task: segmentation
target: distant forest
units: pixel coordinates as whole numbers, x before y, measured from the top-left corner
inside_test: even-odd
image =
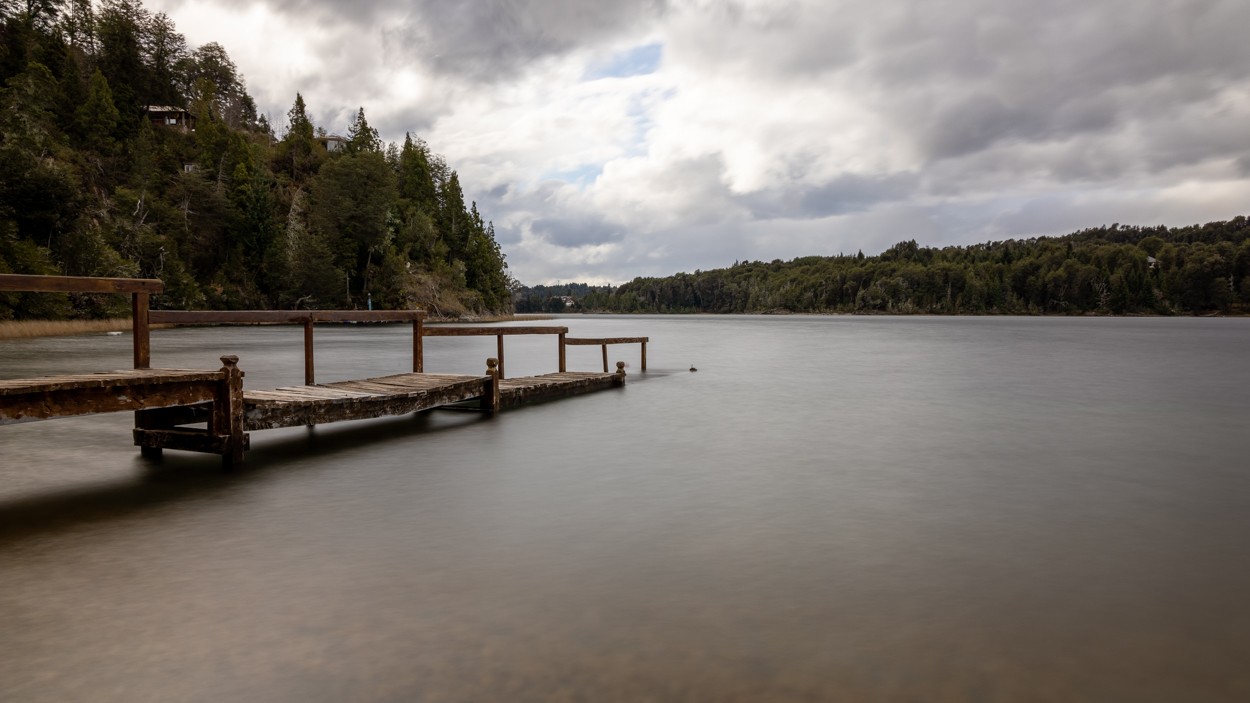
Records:
[[[1057,237],[1043,237],[939,248],[921,247],[914,241],[901,242],[877,256],[847,255],[736,263],[730,268],[679,274],[662,278],[638,278],[615,289],[565,287],[577,302],[570,310],[648,313],[749,313],[794,312],[928,314],[1197,314],[1250,312],[1250,221],[1238,216],[1230,221],[1183,227],[1099,227]],[[548,309],[534,288],[520,291],[517,303]]]
[[[153,300],[155,307],[187,309],[421,307],[446,315],[510,310],[510,279],[491,224],[465,198],[456,172],[420,139],[409,135],[402,145],[384,144],[361,108],[342,138],[314,125],[299,93],[278,132],[257,110],[234,63],[216,42],[192,50],[166,14],[151,14],[136,0],[0,0],[0,272],[161,278],[167,291]],[[126,313],[125,301],[99,296],[0,294],[0,318],[99,317]]]

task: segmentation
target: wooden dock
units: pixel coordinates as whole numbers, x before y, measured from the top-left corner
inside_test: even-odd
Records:
[[[135,370],[0,381],[0,424],[57,417],[128,410],[135,411],[134,442],[145,456],[158,457],[165,448],[219,454],[227,465],[241,463],[253,431],[401,415],[473,401],[478,409],[492,413],[516,406],[623,386],[625,379],[624,362],[616,362],[616,373],[607,373],[607,344],[640,343],[645,372],[647,338],[567,339],[567,327],[425,327],[423,311],[150,311],[149,296],[162,291],[162,282],[150,279],[96,279],[0,274],[0,291],[131,293],[132,297]],[[305,384],[268,390],[243,389],[244,375],[235,356],[221,356],[221,370],[150,369],[150,324],[171,324],[231,324],[282,323],[303,325]],[[315,383],[314,326],[316,322],[412,322],[412,372],[322,384]],[[488,359],[482,376],[424,373],[423,344],[426,336],[496,336],[497,356]],[[558,372],[522,378],[504,378],[504,337],[521,334],[558,334]],[[595,344],[603,347],[604,372],[568,372],[565,344]]]

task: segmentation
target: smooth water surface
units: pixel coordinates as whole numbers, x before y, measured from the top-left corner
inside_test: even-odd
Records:
[[[440,411],[402,418],[254,433],[245,469],[223,475],[216,458],[168,451],[159,466],[142,461],[130,443],[127,413],[0,427],[0,701],[189,701],[1246,701],[1250,687],[1250,319],[1172,319],[759,317],[584,317],[562,319],[576,336],[651,336],[648,373],[638,373],[637,346],[612,347],[612,357],[631,364],[627,388],[515,410],[496,418]],[[220,354],[238,354],[250,389],[302,382],[299,328],[166,329],[153,333],[154,366],[216,368]],[[409,328],[326,326],[317,329],[318,381],[404,372],[409,366]],[[127,368],[129,335],[0,341],[0,377]],[[427,339],[427,371],[481,373],[494,338]],[[508,372],[514,376],[556,370],[553,339],[508,339]],[[592,370],[600,364],[598,347],[570,348],[570,368]]]

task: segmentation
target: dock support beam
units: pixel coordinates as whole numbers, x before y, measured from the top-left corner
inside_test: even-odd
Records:
[[[566,357],[566,333],[563,332],[559,333],[558,350],[558,369],[560,373],[565,373],[567,370]]]

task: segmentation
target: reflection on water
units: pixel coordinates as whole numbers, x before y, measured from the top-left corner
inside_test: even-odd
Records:
[[[138,459],[124,414],[0,427],[0,700],[957,700],[1238,701],[1250,699],[1250,563],[1247,366],[1250,320],[1066,319],[575,317],[566,322],[578,336],[651,335],[648,374],[637,373],[636,347],[612,348],[632,366],[627,388],[513,411],[495,419],[450,412],[255,434],[246,469],[223,475],[215,457],[171,453],[157,466]],[[219,354],[236,353],[253,389],[301,381],[299,329],[157,330],[154,365],[215,368]],[[403,327],[324,327],[317,331],[318,379],[326,381],[404,371],[411,340]],[[101,336],[0,342],[0,376],[127,367],[130,339]],[[495,340],[438,337],[426,345],[430,371],[478,373]],[[510,376],[555,370],[551,340],[507,340]],[[598,348],[570,348],[571,368],[596,369]]]

